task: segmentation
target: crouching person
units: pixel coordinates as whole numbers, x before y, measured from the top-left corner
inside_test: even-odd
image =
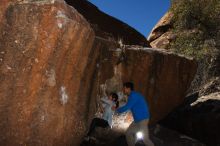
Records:
[[[91,136],[97,127],[106,128],[111,128],[112,126],[112,119],[115,109],[118,108],[119,104],[118,99],[118,95],[115,93],[110,93],[110,96],[109,94],[108,99],[102,98],[101,99],[102,104],[103,102],[104,108],[104,112],[102,118],[94,118],[91,123],[90,126],[89,130],[85,138],[85,140],[88,140],[92,138]]]

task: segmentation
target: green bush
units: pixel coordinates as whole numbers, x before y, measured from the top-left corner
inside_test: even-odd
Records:
[[[178,34],[176,39],[172,43],[171,41],[170,47],[174,52],[185,55],[190,57],[194,57],[195,59],[199,60],[206,56],[210,55],[213,49],[213,45],[205,44],[206,40],[214,40],[214,42],[219,42],[218,34],[220,26],[220,0],[173,0],[171,10],[174,15],[173,20],[173,33]]]
[[[182,34],[176,38],[171,44],[171,48],[175,53],[182,54],[189,57],[192,57],[198,60],[202,58],[205,53],[206,55],[207,50],[204,48],[203,47],[203,40],[201,36],[200,38],[200,35],[193,34],[195,35],[192,35]]]
[[[209,32],[213,30],[216,30],[217,28],[220,24],[219,15],[220,17],[220,1],[218,0],[172,0],[174,1],[172,6],[171,11],[173,11],[174,15],[174,28],[181,29],[189,29],[197,27],[198,28],[208,30],[207,32]]]

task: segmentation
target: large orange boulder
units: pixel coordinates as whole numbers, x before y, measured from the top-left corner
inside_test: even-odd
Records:
[[[170,112],[178,105],[182,103],[186,94],[187,89],[189,88],[190,84],[193,79],[196,72],[197,65],[195,61],[182,57],[161,49],[141,48],[130,48],[125,51],[126,60],[122,65],[122,81],[133,81],[135,85],[136,90],[142,93],[146,98],[148,102],[150,107],[151,117],[151,122],[154,123],[160,120]]]
[[[193,79],[197,68],[197,64],[194,60],[180,56],[165,50],[161,49],[144,48],[139,46],[128,46],[127,48],[121,49],[110,50],[103,48],[101,56],[99,62],[99,86],[104,86],[105,92],[120,92],[122,88],[122,83],[128,81],[132,81],[135,85],[135,89],[143,94],[148,102],[150,107],[151,117],[151,122],[154,123],[162,119],[163,118],[183,101],[191,82]],[[120,125],[115,125],[120,127],[121,121]]]
[[[89,57],[93,57],[91,50],[94,39],[94,33],[87,21],[73,8],[69,6],[62,0],[33,1],[23,0],[13,2],[4,0],[0,2],[0,56],[0,118],[0,145],[7,145],[11,146],[20,145],[72,145],[77,146],[86,129],[85,127],[87,122],[85,115],[88,100],[82,98],[79,94],[80,89],[82,89],[84,73],[89,69],[86,68]]]

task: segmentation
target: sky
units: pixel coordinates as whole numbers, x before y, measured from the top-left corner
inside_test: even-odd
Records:
[[[148,36],[150,32],[160,19],[168,10],[170,7],[170,0],[88,0],[95,5],[102,11],[126,23],[134,28],[145,36],[147,37]]]

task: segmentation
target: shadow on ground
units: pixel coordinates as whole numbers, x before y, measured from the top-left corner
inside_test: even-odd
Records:
[[[152,141],[154,142],[155,146],[205,146],[205,145],[196,140],[189,137],[181,134],[177,132],[160,126],[161,125],[157,125],[150,128],[150,136]],[[105,133],[105,129],[101,129],[103,130],[99,131],[101,136],[94,137],[97,138],[89,141],[82,141],[81,145],[79,146],[127,146],[126,139],[123,133],[119,133],[115,131],[111,131],[107,134],[102,134],[102,132]],[[135,146],[143,146],[145,145],[141,142],[137,142]]]

